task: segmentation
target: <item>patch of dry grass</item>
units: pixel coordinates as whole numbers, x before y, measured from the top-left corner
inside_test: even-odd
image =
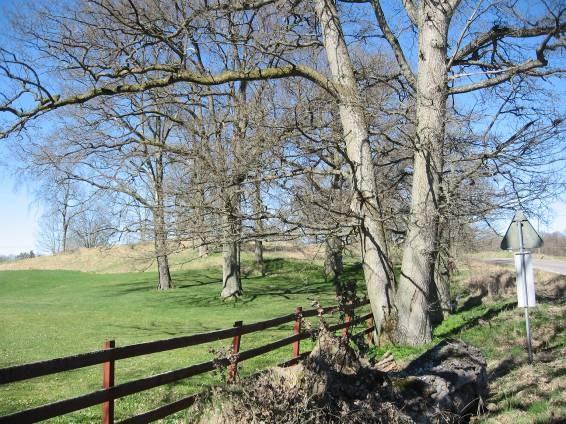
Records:
[[[472,253],[468,255],[468,258],[473,259],[479,260],[492,259],[499,259],[506,258],[510,259],[513,258],[513,253],[509,251],[497,250],[499,251],[487,251]],[[566,260],[566,256],[557,256],[544,254],[533,251],[532,255],[534,259],[557,260]]]
[[[153,245],[147,244],[121,245],[102,248],[80,249],[63,254],[44,256],[0,264],[0,271],[9,270],[62,270],[104,273],[144,272],[155,272],[157,268],[153,254]],[[267,259],[274,258],[293,259],[315,261],[323,260],[324,251],[321,245],[300,245],[288,242],[264,243],[265,249],[265,255]],[[199,258],[195,249],[189,248],[179,248],[169,255],[171,271],[190,270],[201,270],[221,266],[222,262],[221,254],[217,252],[205,257]],[[251,255],[252,246],[245,246],[243,256]]]
[[[564,305],[564,294],[566,290],[566,276],[535,270],[537,306],[530,310],[534,364],[529,364],[527,360],[523,310],[515,307],[506,310],[472,329],[465,335],[471,343],[483,347],[487,357],[490,386],[490,396],[487,402],[487,413],[476,418],[477,422],[493,424],[498,423],[520,424],[565,422],[566,418],[566,325],[566,309]],[[467,260],[466,278],[459,282],[465,300],[474,299],[481,304],[488,306],[497,302],[512,302],[516,295],[516,279],[514,270],[508,267],[490,264],[475,260]]]
[[[520,355],[513,351],[513,346],[524,346],[524,336],[517,334],[512,334],[507,343],[501,343],[498,349],[500,359],[489,361],[490,389],[491,394],[487,404],[488,413],[480,418],[483,423],[506,423],[513,424],[565,422],[566,416],[566,363],[564,357],[566,353],[566,347],[564,343],[564,308],[558,305],[548,306],[544,312],[549,322],[544,319],[533,328],[533,348],[535,355],[533,364],[528,364],[524,354]],[[512,319],[519,320],[520,314],[515,313]]]

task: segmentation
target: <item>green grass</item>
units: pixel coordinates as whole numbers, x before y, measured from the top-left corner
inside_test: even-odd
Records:
[[[558,303],[540,303],[530,310],[531,327],[535,357],[534,365],[528,364],[525,340],[525,328],[523,308],[516,308],[516,298],[507,298],[478,305],[451,315],[433,330],[433,341],[428,345],[416,347],[387,345],[370,349],[370,355],[377,359],[389,350],[400,364],[404,364],[414,359],[431,347],[445,338],[456,338],[479,348],[487,361],[490,390],[490,395],[486,402],[489,408],[489,413],[482,415],[476,422],[491,424],[507,423],[512,424],[543,423],[559,422],[559,419],[566,419],[566,363],[563,358],[566,353],[565,308]]]
[[[152,273],[100,274],[67,271],[0,271],[0,285],[2,292],[0,302],[0,368],[99,349],[105,339],[115,339],[117,346],[231,327],[236,319],[249,323],[290,313],[298,306],[310,309],[312,301],[317,300],[325,305],[336,304],[333,285],[324,279],[319,265],[303,261],[273,259],[268,262],[268,275],[263,277],[252,274],[243,279],[244,294],[240,300],[226,302],[219,298],[221,274],[217,268],[173,273],[176,289],[165,292],[155,291],[156,274]],[[0,387],[0,415],[89,392],[101,388],[100,365]],[[231,340],[118,361],[115,380],[119,383],[209,360],[214,356],[209,349],[229,347]],[[118,419],[140,413],[199,390],[202,386],[219,382],[221,377],[206,374],[121,399],[116,401],[116,415]],[[292,334],[292,322],[279,328],[243,336],[240,349],[245,350]],[[289,359],[291,354],[291,345],[242,364],[243,375]],[[94,407],[51,421],[56,422],[93,422],[99,419],[101,407]],[[359,267],[352,266],[348,271],[351,278],[361,278]],[[309,348],[306,341],[302,350]]]
[[[244,294],[238,302],[224,302],[219,298],[221,274],[218,267],[207,269],[197,268],[173,273],[176,288],[167,292],[155,291],[156,273],[95,274],[70,271],[0,271],[0,367],[37,361],[99,349],[105,339],[115,339],[118,346],[231,327],[236,319],[249,323],[291,313],[297,305],[308,309],[315,299],[325,306],[336,303],[333,284],[324,280],[320,263],[286,259],[270,259],[266,278],[252,273],[251,258],[244,255],[244,269],[249,272],[243,281]],[[489,423],[547,422],[558,416],[565,415],[564,364],[560,362],[566,351],[564,308],[557,304],[540,304],[531,311],[535,353],[544,350],[553,353],[551,359],[531,366],[526,364],[523,311],[515,307],[516,299],[507,298],[467,307],[450,316],[434,329],[432,344],[423,347],[384,346],[369,351],[377,358],[389,350],[401,364],[415,358],[435,343],[448,337],[461,339],[479,348],[485,356],[489,366],[492,412],[480,420]],[[97,390],[101,383],[101,366],[96,366],[0,387],[0,415]],[[230,340],[118,361],[116,371],[116,382],[121,383],[209,360],[215,355],[209,349],[229,348]],[[117,400],[116,417],[121,419],[143,412],[201,390],[205,386],[222,382],[221,375],[206,374]],[[274,329],[243,336],[241,349],[246,350],[292,334],[292,322]],[[240,369],[244,376],[288,359],[292,351],[289,346],[241,364]],[[98,406],[52,420],[56,422],[90,423],[99,421],[100,410]],[[474,272],[466,269],[457,276],[454,286],[460,295],[470,295],[464,280]],[[362,280],[361,268],[349,259],[345,279]],[[308,350],[311,344],[302,341],[302,351]],[[175,422],[184,412],[164,421]]]

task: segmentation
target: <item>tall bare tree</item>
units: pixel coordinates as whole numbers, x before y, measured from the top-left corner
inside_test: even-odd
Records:
[[[299,77],[323,88],[336,104],[340,118],[353,197],[351,205],[361,237],[364,273],[372,308],[379,326],[392,311],[392,292],[383,221],[386,216],[376,185],[378,180],[370,140],[369,121],[345,31],[340,19],[340,8],[331,0],[290,3],[285,1],[219,2],[156,2],[147,0],[139,3],[120,1],[90,1],[78,6],[69,5],[69,13],[42,12],[41,26],[29,26],[28,33],[56,70],[79,82],[64,92],[45,82],[30,64],[13,53],[2,50],[2,78],[9,80],[13,90],[4,94],[0,111],[7,117],[0,133],[4,137],[16,133],[44,114],[73,105],[85,105],[104,97],[116,97],[172,86],[214,86],[226,91],[255,81]],[[513,4],[483,1],[473,5],[455,0],[408,0],[402,2],[416,37],[417,51],[412,59],[408,54],[410,44],[399,39],[380,3],[340,2],[350,7],[372,7],[381,31],[397,59],[399,73],[414,92],[415,116],[410,207],[407,219],[401,275],[396,296],[397,340],[412,344],[426,343],[431,337],[429,298],[434,282],[433,273],[439,238],[438,225],[444,200],[440,189],[443,177],[448,97],[498,86],[519,76],[532,77],[554,74],[560,70],[549,67],[548,56],[561,48],[559,36],[564,31],[563,12],[558,4],[541,8],[540,19],[531,19]],[[232,13],[247,22],[245,34],[234,36],[222,26]],[[245,48],[257,52],[259,59],[252,62],[232,60],[234,49],[239,52]],[[144,52],[157,46],[160,52],[148,61]],[[227,197],[235,209],[239,191],[235,189]],[[322,46],[326,59],[322,65],[314,58]],[[503,13],[513,24],[502,27],[497,21]],[[241,186],[245,178],[240,172],[231,187]]]

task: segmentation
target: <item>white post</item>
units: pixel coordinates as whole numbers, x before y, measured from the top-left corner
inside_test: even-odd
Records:
[[[533,360],[532,353],[532,348],[530,326],[528,306],[529,307],[527,284],[526,267],[524,257],[525,253],[524,246],[522,228],[522,221],[517,221],[519,237],[520,248],[521,262],[521,274],[520,278],[522,283],[522,288],[524,295],[524,300],[525,304],[524,309],[526,328],[527,341],[528,351],[528,360],[530,364]]]

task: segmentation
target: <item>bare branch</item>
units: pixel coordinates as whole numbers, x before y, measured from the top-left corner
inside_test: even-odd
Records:
[[[486,79],[473,83],[461,86],[454,87],[449,90],[449,95],[465,93],[494,86],[510,80],[516,75],[524,73],[537,68],[545,66],[546,64],[537,59],[538,60],[529,60],[519,65],[511,67],[495,77]]]
[[[459,50],[455,52],[450,61],[451,64],[457,65],[466,58],[471,55],[473,56],[481,48],[496,41],[506,37],[515,38],[526,38],[537,37],[548,34],[557,34],[566,31],[566,21],[557,26],[555,25],[534,27],[532,28],[519,28],[495,26],[489,31],[480,35],[474,40]]]
[[[14,114],[19,118],[18,122],[6,131],[0,134],[0,138],[5,137],[11,132],[21,127],[28,121],[46,112],[70,105],[83,104],[97,97],[108,96],[130,93],[137,93],[153,89],[166,87],[178,83],[187,82],[207,86],[214,86],[236,81],[250,81],[285,78],[290,77],[303,77],[313,82],[323,88],[333,96],[337,95],[338,89],[332,81],[314,69],[303,65],[290,65],[279,67],[256,69],[249,71],[238,71],[228,70],[215,75],[205,75],[200,73],[179,69],[173,66],[161,65],[154,65],[148,69],[120,70],[117,76],[122,76],[133,71],[137,74],[142,74],[156,70],[170,72],[168,76],[162,78],[150,79],[139,83],[112,85],[95,88],[80,94],[63,98],[55,96],[29,111],[18,111],[14,108],[2,107],[0,111],[8,112]]]
[[[405,56],[397,38],[391,30],[381,7],[379,0],[371,0],[372,5],[375,13],[376,18],[382,31],[393,51],[403,75],[407,80],[414,90],[416,86],[416,79]]]

